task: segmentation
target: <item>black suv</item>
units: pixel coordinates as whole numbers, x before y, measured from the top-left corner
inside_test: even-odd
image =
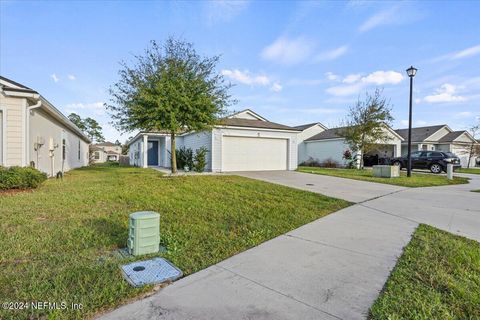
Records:
[[[460,159],[454,154],[450,152],[436,151],[416,151],[411,153],[412,165],[412,169],[429,169],[433,173],[437,174],[447,170],[447,164],[452,163],[454,170],[461,167],[460,163]],[[406,155],[402,157],[394,158],[391,160],[391,164],[400,166],[402,168],[407,168],[407,164],[408,160]]]

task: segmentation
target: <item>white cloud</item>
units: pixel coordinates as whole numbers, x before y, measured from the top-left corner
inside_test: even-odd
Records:
[[[342,81],[344,83],[345,83],[349,84],[354,83],[360,80],[361,78],[361,74],[349,74],[351,75],[347,75]]]
[[[355,83],[357,84],[348,85],[334,86],[326,89],[326,92],[332,95],[337,96],[347,96],[355,94],[356,94],[365,86],[361,83]]]
[[[351,74],[342,79],[342,82],[347,85],[340,85],[331,87],[326,89],[326,92],[332,95],[337,96],[346,96],[356,94],[361,90],[369,85],[381,85],[392,84],[394,85],[399,83],[405,78],[401,73],[394,71],[376,71],[364,76],[360,74]]]
[[[474,56],[480,54],[480,45],[476,45],[462,50],[453,52],[440,56],[436,58],[432,59],[432,62],[437,62],[445,60],[457,60]]]
[[[50,76],[53,80],[55,83],[59,82],[60,79],[57,77],[55,73]]]
[[[480,45],[478,45],[460,51],[455,53],[452,58],[453,59],[459,59],[468,57],[480,54]]]
[[[72,80],[76,80],[76,77],[73,75],[68,75],[68,79],[74,81]]]
[[[401,73],[394,71],[376,71],[361,79],[363,82],[373,84],[379,85],[390,84],[397,84],[401,82],[404,78],[404,77]]]
[[[423,100],[428,103],[438,103],[457,102],[461,102],[467,100],[465,97],[456,94],[458,91],[459,87],[456,86],[448,83],[444,83],[446,84],[441,85],[441,87],[434,92],[436,93],[426,96]]]
[[[327,61],[334,60],[345,54],[348,50],[348,46],[344,45],[339,47],[332,50],[326,51],[318,54],[315,58],[316,61]]]
[[[275,83],[271,86],[271,90],[275,92],[280,92],[283,88],[279,83]]]
[[[248,85],[259,85],[264,86],[269,85],[271,81],[270,80],[266,75],[254,75],[252,74],[247,70],[242,71],[237,69],[229,70],[230,69],[225,69],[221,71],[221,74],[237,82]]]
[[[455,118],[471,118],[473,117],[473,113],[469,111],[462,111],[464,112],[459,112],[454,115]]]
[[[326,72],[325,75],[327,79],[331,81],[335,81],[339,79],[340,77],[337,75],[331,72]]]
[[[232,1],[220,0],[215,1],[209,1],[205,3],[205,11],[207,20],[209,24],[214,24],[222,22],[226,22],[230,21],[235,17],[245,10],[249,5],[249,1],[243,0]]]
[[[271,44],[264,48],[261,53],[261,57],[266,60],[269,60],[281,64],[290,65],[298,63],[303,61],[311,55],[313,49],[312,42],[302,37],[294,39],[289,39],[285,37],[280,37]]]
[[[375,14],[369,18],[361,25],[360,26],[358,30],[361,32],[365,32],[380,26],[384,25],[388,25],[394,23],[398,9],[398,7],[394,7],[389,9],[381,11]]]

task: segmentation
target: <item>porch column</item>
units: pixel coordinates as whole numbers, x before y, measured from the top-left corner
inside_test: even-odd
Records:
[[[146,168],[148,167],[148,135],[144,134],[146,135],[143,135],[143,167]]]

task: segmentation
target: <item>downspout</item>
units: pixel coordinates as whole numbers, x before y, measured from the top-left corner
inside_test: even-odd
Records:
[[[41,99],[38,99],[37,103],[34,105],[27,107],[26,118],[26,136],[25,155],[26,162],[25,165],[28,166],[30,165],[30,156],[29,152],[30,138],[30,112],[34,109],[38,108],[42,106],[42,102]],[[38,170],[38,160],[37,158],[37,162],[35,165]]]

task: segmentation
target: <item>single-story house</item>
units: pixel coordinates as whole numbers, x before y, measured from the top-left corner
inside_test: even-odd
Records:
[[[346,165],[347,161],[342,157],[346,149],[351,150],[350,146],[346,143],[344,138],[339,135],[343,127],[338,127],[324,130],[312,136],[305,135],[299,154],[299,164],[311,158],[320,162],[327,160],[331,160],[342,166]],[[376,157],[376,159],[397,157],[401,152],[401,144],[404,139],[388,126],[385,125],[383,129],[389,138],[387,141],[378,141],[378,146],[367,154],[363,155],[365,160],[368,157]],[[320,128],[315,129],[320,131]]]
[[[54,176],[59,172],[65,172],[71,169],[88,165],[90,139],[66,117],[48,101],[36,91],[12,80],[0,76],[0,164],[5,167],[14,166],[32,166],[46,173],[50,176]]]
[[[438,125],[412,128],[412,151],[423,150],[433,150],[451,152],[455,154],[460,158],[462,167],[467,167],[470,149],[472,143],[477,143],[474,137],[467,131],[453,131],[446,123],[441,125]],[[406,155],[408,147],[408,128],[405,129],[394,130],[405,139],[402,144],[402,155]],[[476,158],[472,157],[470,161],[470,166],[475,166]]]
[[[119,161],[122,151],[122,147],[109,141],[105,142],[99,143],[92,145],[91,150],[92,154],[92,161],[95,163],[103,163],[107,161]]]
[[[220,120],[212,130],[200,132],[186,132],[176,136],[176,143],[177,149],[182,147],[191,148],[194,152],[202,146],[208,149],[206,171],[219,172],[268,170],[295,170],[297,166],[297,135],[301,130],[281,124],[271,122],[251,110],[247,109]],[[128,142],[130,164],[143,167],[151,166],[170,167],[170,134],[161,132],[141,132]]]

